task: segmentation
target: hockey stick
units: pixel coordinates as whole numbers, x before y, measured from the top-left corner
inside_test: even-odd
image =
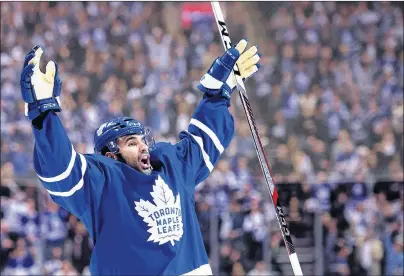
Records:
[[[273,181],[270,171],[268,161],[260,139],[255,121],[250,103],[248,99],[244,84],[239,72],[237,65],[234,66],[234,73],[241,102],[246,115],[253,138],[258,157],[266,182],[276,213],[277,218],[288,253],[292,268],[295,275],[303,275],[299,261],[293,245],[292,241],[282,208],[278,199],[278,193]],[[212,7],[223,44],[225,49],[228,50],[231,46],[231,42],[226,24],[225,24],[222,12],[218,2],[211,2]]]

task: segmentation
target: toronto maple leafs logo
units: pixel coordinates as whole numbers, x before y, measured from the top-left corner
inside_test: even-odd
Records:
[[[139,202],[135,201],[135,209],[149,227],[148,232],[151,234],[147,241],[151,241],[157,243],[160,245],[170,242],[173,247],[175,242],[180,240],[183,234],[183,225],[182,221],[180,195],[178,194],[175,198],[173,193],[169,187],[159,175],[153,186],[153,192],[150,193],[153,198],[154,204],[148,201],[141,199]]]

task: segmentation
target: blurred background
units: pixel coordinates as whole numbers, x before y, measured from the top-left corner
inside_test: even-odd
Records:
[[[306,275],[403,275],[403,9],[398,2],[226,2],[221,4],[233,43],[246,36],[263,54],[260,72],[247,83],[247,89],[289,224],[299,259]],[[157,141],[176,141],[178,133],[187,127],[195,106],[203,95],[195,88],[200,78],[223,50],[209,3],[152,2],[1,2],[1,224],[0,271],[5,275],[88,275],[92,243],[82,223],[51,201],[40,186],[32,167],[33,138],[19,90],[19,76],[25,54],[35,43],[44,47],[44,58],[57,60],[63,82],[61,118],[76,149],[83,153],[93,153],[93,131],[106,120],[121,115],[132,116],[152,128]],[[213,271],[221,275],[293,275],[263,178],[245,116],[237,96],[233,96],[231,110],[236,122],[235,137],[210,177],[196,188],[196,208]]]

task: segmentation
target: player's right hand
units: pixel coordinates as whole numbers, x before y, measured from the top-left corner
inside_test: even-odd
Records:
[[[49,61],[46,67],[46,73],[42,73],[39,67],[41,57],[43,50],[38,46],[34,46],[30,52],[26,55],[20,79],[20,86],[23,99],[25,102],[25,114],[32,120],[39,116],[40,114],[49,110],[60,111],[60,105],[59,98],[61,91],[62,83],[58,75],[58,69],[57,64],[53,61]]]

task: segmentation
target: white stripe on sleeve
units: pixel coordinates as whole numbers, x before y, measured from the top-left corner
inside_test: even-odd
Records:
[[[77,191],[83,187],[84,181],[84,177],[87,167],[87,162],[85,158],[82,154],[79,153],[79,156],[82,164],[81,168],[82,176],[78,183],[71,189],[69,191],[65,192],[55,192],[48,190],[49,194],[57,196],[66,197],[68,197],[72,195]]]
[[[211,173],[214,168],[213,164],[211,163],[209,155],[205,152],[204,148],[203,139],[198,136],[196,136],[188,132],[195,140],[198,144],[201,150],[203,157],[204,160],[206,165]]]
[[[207,126],[198,120],[193,118],[192,118],[190,122],[190,124],[194,125],[200,129],[208,135],[213,142],[220,154],[224,151],[224,147],[223,146],[214,132]]]
[[[62,173],[54,177],[43,177],[37,174],[38,178],[43,181],[46,182],[55,182],[60,181],[68,177],[70,174],[73,168],[75,162],[76,156],[76,152],[73,147],[73,144],[72,147],[72,152],[70,161],[66,170]]]

